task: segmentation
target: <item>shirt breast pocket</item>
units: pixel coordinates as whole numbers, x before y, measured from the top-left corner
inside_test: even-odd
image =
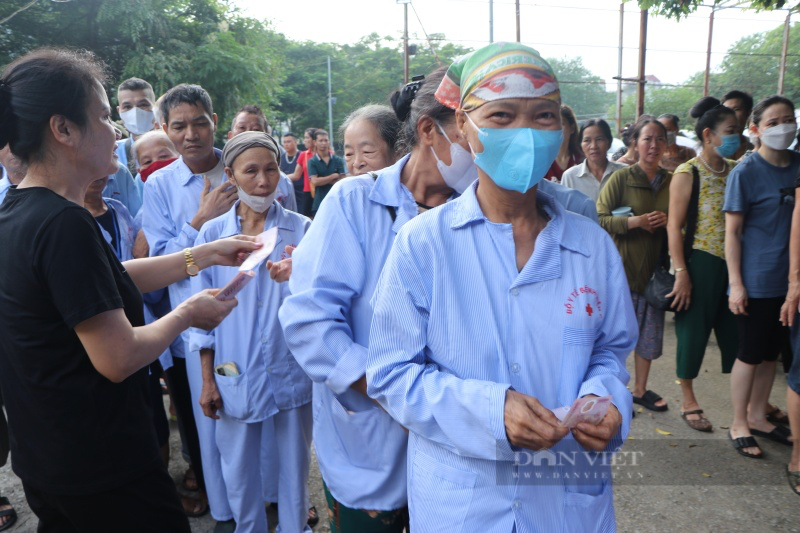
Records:
[[[559,400],[562,405],[570,406],[575,399],[588,369],[595,341],[596,333],[595,328],[577,328],[565,326],[563,330],[562,337],[561,378],[559,393]]]

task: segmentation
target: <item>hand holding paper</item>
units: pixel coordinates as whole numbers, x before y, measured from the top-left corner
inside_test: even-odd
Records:
[[[257,275],[257,270],[259,266],[273,251],[277,242],[278,232],[278,228],[274,227],[256,236],[258,242],[262,243],[262,247],[252,252],[239,268],[239,272],[220,292],[217,296],[217,299],[224,301],[232,299]]]

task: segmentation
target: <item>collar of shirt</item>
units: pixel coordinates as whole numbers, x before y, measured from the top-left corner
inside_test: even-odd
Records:
[[[565,224],[566,211],[552,196],[537,190],[537,203],[542,206],[550,218],[550,220],[537,239],[537,249],[542,245],[548,250],[556,252],[555,246],[559,246],[586,256],[590,256],[590,250],[579,234],[569,224]],[[489,222],[483,213],[478,202],[476,193],[480,180],[478,180],[468,188],[457,202],[456,211],[452,219],[451,228],[456,230],[467,226],[472,223]],[[523,271],[533,262],[529,261]],[[536,249],[533,254],[538,255]],[[550,251],[544,251],[549,255]]]
[[[578,176],[579,178],[586,177],[590,177],[596,179],[591,171],[588,166],[588,160],[585,160],[579,164]],[[603,174],[603,178],[605,178],[615,171],[619,169],[624,167],[624,165],[617,164],[611,161],[607,161],[607,164]]]
[[[1,179],[0,177],[0,193],[2,193],[6,191],[10,188],[11,184],[10,181],[6,175],[4,169],[3,170],[3,174]]]
[[[180,156],[177,161],[172,164],[177,165],[176,171],[180,180],[182,185],[187,185],[193,177],[200,177],[202,175],[194,174],[185,163],[182,156]],[[218,159],[221,158],[222,151],[214,147],[214,152]],[[164,167],[166,168],[173,167],[170,164],[169,167]]]
[[[391,166],[378,172],[378,176],[373,187],[369,195],[370,200],[385,206],[389,206],[397,208],[401,206],[406,200],[410,200],[415,206],[415,200],[410,192],[401,181],[401,173],[403,168],[410,158],[410,154],[407,154]]]
[[[281,230],[292,230],[293,228],[284,210],[277,201],[273,201],[267,214],[264,224],[264,230],[276,226]],[[225,222],[219,237],[224,238],[241,234],[241,217],[238,216],[236,211],[241,201],[237,200],[234,205],[225,215]]]

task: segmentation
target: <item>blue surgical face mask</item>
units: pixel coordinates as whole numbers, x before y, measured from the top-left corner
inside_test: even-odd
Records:
[[[741,143],[741,139],[739,134],[722,135],[722,145],[715,147],[716,152],[721,156],[725,158],[728,158],[734,155],[739,148]]]
[[[478,128],[467,113],[467,119],[478,132],[484,151],[475,154],[475,164],[480,168],[501,188],[525,193],[544,178],[558,154],[563,138],[562,129],[554,130],[543,130],[528,128]]]

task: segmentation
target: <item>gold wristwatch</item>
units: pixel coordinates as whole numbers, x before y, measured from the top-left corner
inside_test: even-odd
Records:
[[[183,250],[186,264],[186,271],[187,275],[194,277],[198,274],[200,269],[195,262],[190,248],[186,248]]]

